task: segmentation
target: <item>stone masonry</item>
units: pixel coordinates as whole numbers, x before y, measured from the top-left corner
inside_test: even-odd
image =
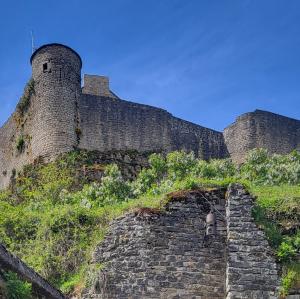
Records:
[[[106,237],[94,253],[91,274],[92,286],[83,292],[83,298],[106,299],[174,298],[188,299],[277,299],[279,283],[277,266],[272,253],[264,235],[256,226],[251,215],[252,199],[240,185],[232,185],[225,196],[225,190],[221,189],[208,191],[198,190],[174,193],[170,195],[170,199],[162,211],[150,209],[139,209],[112,222]],[[206,235],[206,216],[213,207],[215,211],[216,221],[216,235]]]
[[[163,213],[149,209],[142,209],[118,219],[111,224],[107,237],[96,250],[93,260],[95,264],[106,265],[98,274],[92,288],[87,291],[84,298],[117,298],[121,299],[130,298],[184,298],[188,299],[199,298],[225,298],[226,242],[225,201],[225,190],[217,190],[210,192],[193,191],[186,194],[185,192],[174,195]],[[210,237],[205,237],[205,218],[210,209],[210,202],[217,206],[221,214],[217,216],[218,235]]]
[[[75,149],[96,150],[100,152],[113,151],[126,151],[135,150],[141,153],[148,152],[168,152],[176,150],[192,151],[199,157],[205,159],[230,157],[238,163],[242,163],[247,152],[256,147],[264,147],[274,153],[286,153],[294,149],[300,149],[300,121],[262,111],[248,113],[238,118],[235,123],[224,130],[224,134],[180,119],[173,116],[165,110],[150,106],[122,100],[109,89],[109,77],[93,75],[84,75],[84,87],[81,86],[81,72],[82,62],[80,57],[75,51],[68,47],[60,44],[49,44],[41,47],[34,52],[31,58],[34,91],[30,96],[26,109],[21,114],[18,108],[0,129],[0,189],[8,186],[11,179],[24,165],[32,163],[37,160],[46,162],[55,159],[58,155]],[[22,149],[18,148],[22,140]]]
[[[243,162],[246,154],[249,150],[256,148],[266,148],[271,153],[285,154],[290,152],[295,149],[300,150],[300,121],[266,111],[256,110],[256,111],[244,114],[237,118],[236,122],[231,125],[224,130],[224,136],[226,145],[229,153],[233,160],[238,163]]]
[[[253,221],[251,213],[253,205],[253,198],[239,185],[234,185],[229,188],[227,195],[226,207],[227,229],[227,258],[226,281],[226,289],[227,295],[226,299],[274,299],[278,298],[279,284],[278,268],[272,251],[267,241],[263,231],[260,230]]]
[[[32,163],[36,160],[50,161],[56,158],[59,154],[67,152],[76,148],[103,152],[110,151],[126,151],[135,150],[141,153],[148,152],[167,152],[181,149],[195,152],[195,154],[204,158],[220,158],[228,156],[222,133],[176,118],[166,111],[158,108],[122,100],[109,90],[109,79],[103,76],[85,75],[83,88],[81,88],[81,70],[82,62],[80,57],[75,51],[68,47],[60,44],[49,44],[41,47],[34,52],[31,58],[32,70],[32,75],[34,82],[34,92],[30,98],[29,104],[25,112],[21,114],[16,110],[0,130],[0,188],[7,187],[13,174],[27,164]],[[22,151],[16,149],[20,138],[25,142]]]

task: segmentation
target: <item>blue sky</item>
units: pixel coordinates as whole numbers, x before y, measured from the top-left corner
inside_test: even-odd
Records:
[[[257,109],[263,109],[300,119],[300,1],[296,0],[217,0],[213,1],[203,0],[115,0],[105,1],[101,0],[19,1],[1,1],[0,34],[0,124],[1,126],[13,111],[26,83],[32,74],[29,60],[31,53],[30,29],[34,31],[36,46],[54,42],[66,44],[73,48],[81,55],[83,62],[83,73],[106,75],[110,77],[111,89],[122,98],[163,108],[179,117],[220,131],[232,122],[240,114]]]

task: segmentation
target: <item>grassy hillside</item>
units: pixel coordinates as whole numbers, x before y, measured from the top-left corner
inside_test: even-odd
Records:
[[[196,159],[193,155],[182,152],[173,152],[164,157],[155,153],[149,157],[149,167],[142,170],[134,181],[125,181],[116,165],[101,165],[100,169],[106,169],[100,182],[92,182],[83,174],[77,171],[84,165],[93,166],[93,160],[89,158],[89,153],[76,151],[62,156],[56,161],[47,165],[35,165],[26,167],[18,177],[10,189],[0,193],[0,241],[46,278],[67,293],[74,291],[79,292],[88,281],[87,274],[87,263],[96,245],[103,239],[108,225],[111,220],[131,209],[138,207],[147,207],[162,208],[167,199],[167,194],[176,190],[225,186],[232,182],[242,182],[257,198],[253,214],[257,222],[265,231],[279,261],[283,266],[282,294],[286,294],[289,289],[298,285],[300,281],[300,264],[299,260],[300,240],[300,154],[296,152],[286,155],[269,155],[264,149],[250,152],[246,162],[238,168],[228,160],[212,160],[208,162]]]

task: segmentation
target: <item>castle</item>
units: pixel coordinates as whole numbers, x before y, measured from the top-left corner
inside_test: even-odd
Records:
[[[84,75],[84,87],[81,86],[81,73],[82,61],[80,57],[73,49],[61,44],[47,44],[37,49],[32,55],[30,60],[32,67],[32,80],[25,91],[24,95],[15,112],[0,129],[0,188],[7,186],[12,176],[25,165],[32,163],[36,160],[51,161],[60,154],[76,149],[95,150],[100,152],[113,151],[127,151],[134,150],[141,153],[146,152],[167,152],[182,149],[188,151],[193,151],[196,155],[205,159],[230,157],[238,163],[242,162],[248,150],[258,147],[267,148],[270,152],[287,153],[294,149],[300,149],[300,121],[292,119],[268,112],[258,110],[238,117],[235,123],[226,128],[223,133],[212,130],[175,117],[166,111],[158,108],[122,100],[110,90],[108,78],[103,76]]]

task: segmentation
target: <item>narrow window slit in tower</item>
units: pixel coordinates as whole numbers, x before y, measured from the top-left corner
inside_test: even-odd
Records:
[[[48,67],[48,65],[49,64],[45,63],[43,65],[43,71],[47,71]]]

